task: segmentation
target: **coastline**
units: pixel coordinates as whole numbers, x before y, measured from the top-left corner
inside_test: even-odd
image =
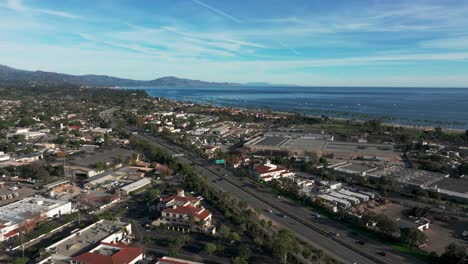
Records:
[[[368,121],[369,120],[381,120],[381,124],[385,126],[398,127],[423,131],[435,130],[435,128],[441,128],[444,132],[453,133],[464,133],[468,128],[465,122],[455,122],[451,120],[425,120],[396,115],[392,116],[384,116],[380,113],[370,112],[360,114],[352,111],[344,111],[341,109],[332,110],[315,108],[300,110],[292,109],[276,110],[260,105],[240,106],[236,106],[235,103],[217,103],[213,104],[202,100],[175,98],[163,95],[153,94],[147,90],[156,87],[123,87],[119,88],[115,87],[114,89],[132,89],[145,91],[149,97],[158,98],[162,98],[181,103],[193,103],[199,105],[214,107],[218,108],[241,109],[247,111],[267,112],[281,114],[287,114],[291,115],[299,112],[302,115],[320,119],[321,116],[326,116],[330,119],[338,121],[351,121],[359,123]]]

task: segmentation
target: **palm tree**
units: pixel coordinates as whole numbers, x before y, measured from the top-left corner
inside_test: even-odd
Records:
[[[320,264],[322,259],[323,259],[324,255],[324,252],[321,250],[317,250],[315,255],[316,255],[318,262]]]

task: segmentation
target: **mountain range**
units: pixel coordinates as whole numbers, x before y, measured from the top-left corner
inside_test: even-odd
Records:
[[[171,76],[159,78],[147,81],[127,79],[103,75],[95,75],[91,74],[87,75],[74,75],[42,71],[30,71],[17,69],[4,65],[0,65],[0,83],[8,84],[15,83],[42,84],[71,84],[84,86],[101,87],[137,87],[141,86],[152,87],[166,87],[183,86],[187,87],[194,86],[238,86],[243,84],[220,82],[207,82],[198,80],[184,79]]]

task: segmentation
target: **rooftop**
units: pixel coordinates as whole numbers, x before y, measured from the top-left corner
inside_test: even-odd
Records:
[[[47,248],[49,250],[54,253],[58,255],[65,256],[74,256],[78,254],[83,253],[98,243],[102,240],[113,234],[117,232],[123,227],[127,226],[127,223],[104,220],[102,220],[83,229],[52,245]]]
[[[65,201],[56,200],[40,197],[29,197],[22,200],[0,207],[0,219],[5,221],[20,222],[27,218],[31,218],[34,214],[38,213],[42,213],[48,211],[66,204],[71,202]]]
[[[176,206],[164,209],[162,212],[167,213],[171,213],[183,215],[191,215],[196,218],[203,220],[210,216],[211,212],[204,208],[195,207],[190,205],[186,205],[188,206]]]
[[[429,186],[432,187],[447,190],[460,193],[468,194],[468,181],[466,180],[457,179],[449,178],[448,177],[440,180]]]
[[[80,263],[93,264],[126,264],[130,263],[136,259],[142,254],[143,254],[143,250],[139,248],[131,247],[119,244],[114,244],[106,243],[102,242],[101,244],[92,250],[72,258],[72,260]]]

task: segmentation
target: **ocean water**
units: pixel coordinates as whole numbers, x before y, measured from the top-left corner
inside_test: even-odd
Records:
[[[379,118],[386,122],[426,126],[435,126],[468,129],[468,89],[456,88],[372,88],[342,87],[293,87],[271,86],[226,86],[222,87],[137,87],[125,89],[145,89],[150,96],[159,97],[182,101],[189,101],[203,103],[209,103],[216,106],[225,106],[260,109],[270,109],[274,111],[290,111],[313,115],[326,115],[332,117],[336,117],[365,120]]]

